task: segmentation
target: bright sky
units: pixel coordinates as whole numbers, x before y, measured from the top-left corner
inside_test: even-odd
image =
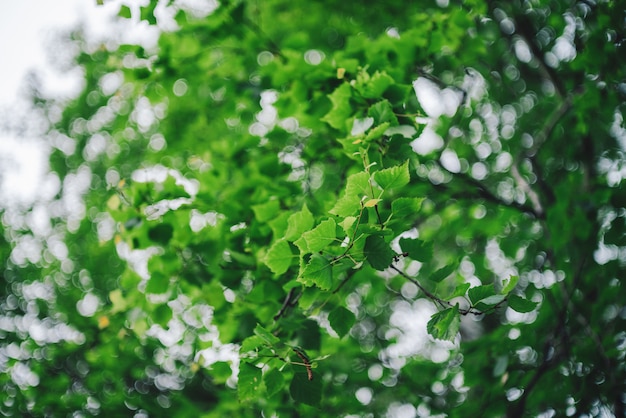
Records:
[[[60,31],[65,31],[83,22],[90,33],[101,34],[106,32],[108,17],[114,12],[117,1],[108,2],[107,6],[97,6],[96,0],[0,0],[0,109],[7,111],[11,119],[14,112],[16,117],[24,111],[25,107],[21,93],[24,88],[24,78],[28,71],[34,70],[43,75],[44,91],[58,93],[70,91],[74,79],[70,78],[53,77],[46,52],[47,44]],[[13,135],[0,131],[0,207],[6,204],[16,202],[28,203],[36,196],[45,171],[46,157],[44,149],[37,138],[17,138]]]

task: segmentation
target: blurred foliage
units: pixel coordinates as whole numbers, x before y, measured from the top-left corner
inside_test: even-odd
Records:
[[[626,260],[624,177],[626,73],[626,3],[622,1],[440,1],[436,2],[232,1],[201,10],[172,1],[122,5],[118,19],[140,21],[161,28],[157,48],[123,44],[90,45],[77,31],[69,41],[78,51],[74,61],[85,77],[81,95],[67,102],[36,98],[49,120],[50,169],[59,184],[57,196],[27,209],[4,209],[0,250],[4,264],[0,311],[0,386],[4,395],[0,413],[12,416],[436,416],[623,416],[626,399],[626,291],[621,281]]]

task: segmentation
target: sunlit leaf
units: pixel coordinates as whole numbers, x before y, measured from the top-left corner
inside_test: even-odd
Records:
[[[327,290],[331,288],[332,284],[332,267],[328,259],[321,255],[317,254],[313,254],[303,270],[298,280],[309,287],[314,285],[323,290]]]
[[[265,264],[269,267],[272,272],[279,275],[285,273],[289,268],[294,259],[294,256],[291,250],[289,243],[283,239],[280,239],[273,244],[269,249],[264,260]]]
[[[285,239],[290,241],[294,241],[300,237],[305,232],[311,229],[314,223],[314,218],[309,210],[306,205],[303,205],[301,211],[293,213],[288,220],[288,226],[287,230],[285,234]]]
[[[453,342],[459,331],[460,325],[460,317],[457,304],[456,306],[440,311],[433,315],[427,324],[427,332],[435,339]]]
[[[388,168],[375,172],[373,177],[377,184],[382,188],[386,190],[387,189],[399,188],[409,183],[410,177],[408,167],[408,159],[404,164]]]
[[[323,221],[313,229],[304,233],[302,236],[306,241],[309,252],[317,252],[322,250],[332,243],[336,241],[336,224],[334,219],[330,218]]]
[[[516,286],[519,280],[519,276],[515,275],[511,276],[507,279],[503,280],[503,286],[501,292],[501,293],[505,295],[511,292]]]

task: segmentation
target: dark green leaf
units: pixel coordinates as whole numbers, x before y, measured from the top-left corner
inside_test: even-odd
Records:
[[[148,231],[148,235],[149,239],[156,243],[160,244],[164,246],[167,245],[173,236],[173,232],[174,230],[172,226],[168,223],[163,223],[152,227]]]
[[[165,293],[169,289],[170,277],[167,275],[159,271],[152,272],[147,284],[146,289],[146,293],[159,294]]]
[[[496,293],[493,284],[489,285],[484,285],[473,287],[468,290],[468,297],[473,306],[482,300],[496,295]]]
[[[400,241],[400,245],[403,251],[407,252],[412,259],[423,262],[429,262],[433,257],[433,249],[431,243],[426,243],[418,239],[401,238]]]
[[[456,271],[456,265],[448,265],[436,271],[427,277],[431,280],[438,283],[445,279],[449,276],[454,272]]]
[[[387,242],[381,237],[379,236],[369,235],[366,240],[364,250],[364,254],[368,262],[374,269],[382,271],[390,266],[394,256],[396,255]]]
[[[313,377],[313,380],[309,380],[305,367],[301,366],[293,366],[295,371],[293,378],[290,385],[290,395],[296,402],[300,402],[308,405],[315,406],[319,405],[321,400],[322,388],[321,379]]]
[[[282,390],[285,384],[285,381],[282,372],[274,368],[270,368],[263,376],[263,380],[267,389],[267,395],[270,397],[276,394]]]
[[[517,295],[510,295],[508,298],[508,306],[512,309],[516,311],[521,313],[525,313],[532,312],[537,307],[538,303],[536,302],[525,299]]]
[[[355,317],[352,312],[343,307],[340,306],[331,311],[328,317],[329,322],[334,331],[338,334],[340,338],[348,334],[353,325],[355,321]]]

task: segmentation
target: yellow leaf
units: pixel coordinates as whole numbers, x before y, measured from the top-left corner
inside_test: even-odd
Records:
[[[362,205],[365,207],[373,207],[377,205],[383,199],[370,199]]]
[[[110,321],[108,317],[106,316],[100,316],[98,319],[98,325],[99,329],[103,329],[109,326],[110,325]]]

